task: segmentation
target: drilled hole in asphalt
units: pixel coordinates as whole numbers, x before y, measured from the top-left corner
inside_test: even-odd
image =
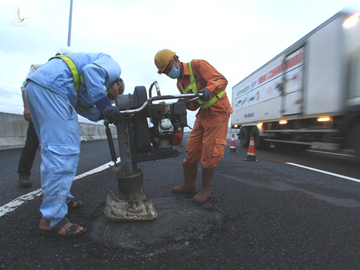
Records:
[[[185,243],[191,240],[201,239],[209,234],[213,227],[221,225],[223,218],[222,214],[209,202],[202,204],[197,204],[186,198],[167,197],[152,200],[158,216],[155,220],[149,221],[121,221],[117,222],[109,220],[104,216],[99,217],[92,225],[90,236],[94,240],[110,247],[139,248],[143,248],[147,245],[151,245],[159,243],[164,244],[172,244],[181,242]]]

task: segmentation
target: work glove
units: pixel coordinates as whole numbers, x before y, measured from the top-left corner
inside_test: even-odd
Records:
[[[177,100],[179,101],[177,102],[182,102],[186,105],[184,106],[187,107],[189,106],[189,101],[187,99],[181,98]]]
[[[205,88],[202,89],[198,91],[198,93],[202,93],[204,94],[200,97],[199,97],[201,101],[205,102],[209,100],[210,100],[210,96],[211,96],[209,89]]]
[[[118,108],[114,106],[108,106],[103,109],[102,113],[105,119],[108,119],[110,123],[114,123],[114,122],[121,114]]]

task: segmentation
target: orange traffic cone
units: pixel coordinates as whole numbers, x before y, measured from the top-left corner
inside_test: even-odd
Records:
[[[258,160],[256,159],[255,152],[254,137],[251,137],[251,138],[248,150],[247,157],[247,158],[243,160],[247,161],[253,161],[257,162]]]
[[[230,152],[236,152],[236,148],[235,144],[234,133],[232,136],[230,147]]]

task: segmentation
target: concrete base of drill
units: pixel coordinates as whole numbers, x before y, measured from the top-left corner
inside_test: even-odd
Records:
[[[157,213],[152,203],[145,200],[145,195],[143,191],[143,174],[141,170],[131,175],[117,175],[118,181],[119,194],[119,198],[117,198],[113,195],[108,195],[107,198],[104,213],[107,218],[111,220],[117,221],[130,220],[152,220],[157,217]]]

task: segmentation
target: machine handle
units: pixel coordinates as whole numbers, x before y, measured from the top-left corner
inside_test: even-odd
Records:
[[[152,89],[154,85],[156,88],[157,96],[161,96],[160,88],[157,81],[154,81],[151,85],[149,91],[149,97],[152,98]]]
[[[157,100],[175,99],[184,98],[192,98],[194,99],[188,101],[193,101],[200,98],[202,95],[203,97],[203,93],[195,93],[197,94],[192,93],[193,94],[170,95],[159,96],[153,97],[145,101],[142,106],[136,109],[135,109],[120,111],[121,114],[127,114],[136,113],[141,111],[150,103]]]
[[[116,161],[117,161],[115,149],[112,137],[111,131],[109,127],[109,120],[105,119],[104,123],[106,131],[106,134],[108,142],[111,155],[112,161],[114,162],[114,166],[116,166]]]

